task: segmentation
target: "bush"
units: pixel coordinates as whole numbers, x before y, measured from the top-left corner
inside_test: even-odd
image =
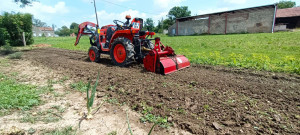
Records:
[[[21,59],[21,58],[23,54],[22,52],[18,52],[11,54],[7,57],[10,59]]]
[[[2,35],[3,32],[3,34],[0,38],[7,39],[10,45],[14,46],[18,46],[23,45],[22,38],[22,33],[25,32],[26,42],[26,44],[30,45],[31,44],[35,41],[33,41],[32,32],[32,16],[31,14],[27,14],[17,13],[18,14],[8,13],[6,11],[0,19],[0,34]],[[0,44],[4,45],[5,44],[4,41],[2,39]]]
[[[3,50],[4,54],[9,54],[13,52],[13,48],[9,45],[7,44],[3,46]]]
[[[7,36],[7,32],[3,27],[2,29],[0,24],[0,46],[7,44],[6,43]],[[1,21],[1,20],[0,19],[0,21]]]

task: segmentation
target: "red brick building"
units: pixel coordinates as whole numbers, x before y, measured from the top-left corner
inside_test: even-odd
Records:
[[[300,28],[300,7],[293,7],[295,8],[278,9],[276,15],[276,25],[279,26],[286,26],[287,30],[288,29]]]

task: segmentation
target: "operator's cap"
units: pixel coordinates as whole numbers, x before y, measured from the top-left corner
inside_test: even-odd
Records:
[[[125,18],[130,20],[131,18],[131,16],[130,15],[126,15],[126,17]]]

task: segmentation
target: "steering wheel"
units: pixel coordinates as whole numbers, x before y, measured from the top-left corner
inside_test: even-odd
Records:
[[[113,20],[113,21],[117,26],[118,29],[125,29],[121,26],[123,25],[119,25],[118,22],[123,24],[124,26],[125,23],[121,21],[117,20]]]

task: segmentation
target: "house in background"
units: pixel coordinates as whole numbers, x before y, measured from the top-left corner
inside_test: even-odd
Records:
[[[33,36],[36,37],[40,37],[44,35],[46,37],[54,37],[56,36],[53,29],[50,27],[37,27],[33,26],[32,28]]]
[[[276,24],[275,31],[279,31],[289,29],[300,28],[300,7],[293,7],[295,8],[278,9],[276,15]]]

